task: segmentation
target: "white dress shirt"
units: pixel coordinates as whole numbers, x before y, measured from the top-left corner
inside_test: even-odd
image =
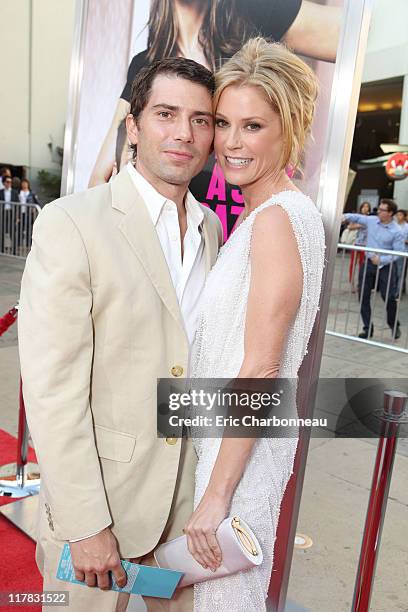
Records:
[[[155,228],[169,269],[180,307],[188,339],[191,346],[195,335],[198,301],[205,282],[205,259],[204,240],[201,234],[201,230],[204,214],[199,204],[190,192],[186,194],[185,203],[187,218],[187,228],[183,242],[183,259],[181,255],[181,242],[177,208],[174,202],[157,192],[153,186],[134,168],[133,164],[129,162],[127,168],[133,182],[144,201]]]
[[[186,195],[185,202],[187,217],[187,228],[183,242],[183,259],[181,255],[181,239],[177,208],[176,203],[160,194],[134,167],[130,161],[126,167],[135,186],[142,197],[157,233],[170,273],[180,307],[187,337],[191,348],[196,330],[198,301],[205,282],[206,274],[206,265],[204,245],[204,241],[201,231],[204,214],[200,206],[189,190]],[[85,538],[70,541],[76,542]],[[90,537],[98,532],[85,537]]]
[[[4,191],[4,202],[6,202],[6,204],[4,206],[4,210],[11,210],[12,206],[11,205],[12,188],[5,188]]]
[[[19,201],[22,205],[20,208],[21,213],[26,213],[28,207],[23,205],[27,203],[27,199],[30,194],[30,192],[29,190],[25,191],[21,190],[19,192]]]

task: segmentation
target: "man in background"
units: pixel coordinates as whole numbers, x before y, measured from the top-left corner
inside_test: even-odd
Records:
[[[380,199],[377,216],[370,216],[352,213],[343,214],[343,221],[360,224],[367,227],[367,247],[373,248],[374,252],[366,252],[366,263],[360,268],[358,286],[358,293],[361,304],[360,310],[363,322],[363,331],[359,334],[360,338],[366,339],[373,336],[374,328],[371,319],[371,291],[376,287],[376,279],[378,274],[378,287],[382,298],[386,304],[387,318],[387,323],[394,339],[398,339],[401,334],[399,321],[396,320],[397,304],[396,300],[398,295],[396,262],[398,256],[379,254],[375,254],[375,249],[380,249],[398,251],[404,251],[404,244],[403,233],[394,219],[394,215],[397,211],[397,205],[392,199]]]
[[[11,171],[8,167],[4,166],[0,168],[0,189],[1,191],[4,187],[3,180],[4,177],[9,176],[11,179],[12,177]]]
[[[2,220],[1,227],[1,237],[0,252],[4,253],[4,250],[6,246],[6,236],[10,242],[13,254],[16,252],[15,227],[16,214],[13,215],[13,211],[12,202],[19,202],[19,195],[17,190],[12,188],[12,179],[11,174],[4,174],[2,179],[3,187],[0,191],[0,201],[5,203],[0,204]]]

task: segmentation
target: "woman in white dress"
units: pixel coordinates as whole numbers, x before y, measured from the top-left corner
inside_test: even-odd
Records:
[[[216,122],[214,146],[218,161],[228,182],[240,186],[245,200],[245,208],[229,241],[222,247],[217,261],[209,275],[203,292],[192,364],[192,376],[200,378],[296,378],[308,344],[318,306],[324,257],[324,235],[321,217],[310,198],[303,194],[288,177],[286,168],[298,166],[311,125],[318,84],[313,71],[300,59],[282,45],[257,38],[251,40],[219,70],[216,76],[217,87],[215,97]],[[281,501],[293,469],[297,438],[226,438],[194,438],[197,455],[195,510],[185,527],[190,551],[199,563],[214,570],[220,565],[221,552],[214,534],[218,526],[227,515],[238,515],[250,525],[260,542],[265,557],[261,565],[223,578],[215,578],[194,586],[194,612],[260,612],[264,609],[273,563],[273,551]]]

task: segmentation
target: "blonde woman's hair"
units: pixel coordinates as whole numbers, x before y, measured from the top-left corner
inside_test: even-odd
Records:
[[[281,119],[283,146],[278,171],[290,166],[296,168],[300,163],[306,140],[311,128],[316,98],[318,91],[318,83],[316,75],[308,65],[281,43],[275,43],[267,42],[262,36],[251,39],[231,58],[224,64],[216,74],[216,89],[214,97],[214,108],[216,109],[222,93],[228,86],[255,86],[262,90]]]

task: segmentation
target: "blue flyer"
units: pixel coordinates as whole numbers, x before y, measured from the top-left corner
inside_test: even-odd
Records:
[[[149,566],[135,564],[122,559],[121,563],[127,575],[127,582],[126,586],[122,588],[118,587],[113,577],[111,589],[117,591],[121,591],[133,594],[164,598],[170,599],[172,596],[183,574],[183,572]],[[70,548],[68,542],[64,546],[57,571],[56,577],[61,580],[85,586],[86,588],[86,583],[76,580],[70,552]]]

